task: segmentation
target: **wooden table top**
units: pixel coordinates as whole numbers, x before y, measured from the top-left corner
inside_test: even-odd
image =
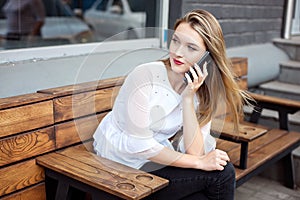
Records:
[[[217,137],[221,136],[225,139],[234,140],[232,141],[241,142],[249,142],[261,136],[267,132],[268,130],[264,128],[259,125],[248,123],[244,123],[240,124],[239,131],[240,132],[234,132],[234,126],[233,122],[223,120],[219,119],[214,119],[212,123],[212,134]]]

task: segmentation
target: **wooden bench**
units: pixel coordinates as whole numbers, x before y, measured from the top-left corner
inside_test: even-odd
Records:
[[[273,110],[278,112],[279,120],[279,127],[280,129],[289,130],[288,123],[288,114],[293,114],[299,111],[300,109],[300,101],[285,99],[273,96],[269,96],[255,93],[250,93],[250,94],[255,100],[255,108],[252,113],[249,121],[254,123],[258,123],[260,117],[263,109],[268,109]]]
[[[115,163],[106,168],[101,163],[112,162],[95,156],[91,150],[91,139],[94,132],[99,123],[112,107],[114,98],[123,82],[124,77],[110,79],[43,90],[36,93],[14,97],[0,99],[0,173],[6,176],[0,176],[0,198],[7,200],[19,198],[31,200],[33,196],[42,199],[46,198],[45,187],[49,198],[66,194],[58,191],[53,193],[58,183],[55,179],[53,174],[59,175],[76,185],[70,186],[70,192],[79,197],[85,195],[79,190],[75,190],[79,182],[82,187],[81,190],[96,195],[94,196],[112,194],[124,198],[138,199],[150,194],[163,187],[167,184],[167,180],[152,176],[138,170],[126,169],[128,173],[124,180],[124,166]],[[237,187],[278,160],[283,158],[289,162],[289,154],[299,144],[300,134],[284,130],[272,129],[255,124],[244,123],[247,130],[241,130],[240,134],[233,134],[230,127],[230,117],[221,132],[222,139],[218,139],[217,144],[218,148],[227,151],[236,167]],[[245,74],[246,58],[232,58],[234,68],[237,73],[239,83],[245,88],[247,84],[247,78]],[[90,179],[82,175],[81,167],[85,167],[98,175],[103,173],[102,179]],[[241,151],[241,142],[247,142],[245,151]],[[135,184],[144,190],[131,190]],[[154,185],[146,184],[151,179]],[[247,157],[241,158],[241,152]],[[102,160],[96,166],[95,161]],[[254,134],[253,129],[260,131]],[[290,163],[285,167],[292,167]],[[99,180],[107,180],[100,183]],[[62,157],[64,162],[60,162]],[[240,164],[244,162],[244,167]],[[122,184],[128,182],[132,184]],[[289,183],[291,187],[294,183]],[[46,159],[51,157],[55,159]],[[291,172],[290,168],[287,172]]]

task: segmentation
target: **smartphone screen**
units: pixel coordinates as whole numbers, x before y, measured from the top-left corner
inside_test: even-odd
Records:
[[[209,52],[207,51],[206,51],[199,61],[198,60],[197,65],[201,68],[199,69],[203,70],[203,66],[206,61],[208,65],[212,60],[212,59]],[[193,77],[191,72],[189,71],[187,72],[193,82]],[[184,77],[184,81],[187,85],[188,81],[187,83],[187,79],[188,78]],[[197,73],[196,69],[195,72]]]

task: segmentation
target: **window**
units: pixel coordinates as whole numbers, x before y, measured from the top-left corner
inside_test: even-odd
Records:
[[[41,89],[50,88],[101,79],[109,77],[124,75],[130,70],[129,67],[133,67],[139,63],[151,61],[161,58],[166,52],[159,51],[164,43],[163,30],[161,27],[167,28],[168,16],[168,0],[122,0],[122,8],[121,12],[111,6],[115,3],[111,0],[42,0],[45,4],[47,12],[46,21],[42,28],[42,37],[35,43],[31,43],[21,40],[12,40],[8,46],[6,38],[6,18],[0,10],[0,86],[0,98],[35,92]],[[87,13],[102,7],[105,10],[96,13],[99,18],[94,18],[95,23],[95,27],[88,23],[85,17]],[[97,23],[102,23],[106,30],[104,31],[96,27]],[[104,21],[109,21],[114,24],[113,29]],[[0,8],[3,8],[6,0],[0,2]],[[21,3],[29,0],[12,0]],[[133,22],[140,23],[135,27]],[[147,27],[159,27],[158,29],[154,28],[144,28]],[[120,28],[117,33],[113,32],[118,28]],[[124,27],[118,27],[118,24]],[[92,40],[89,41],[90,35]]]
[[[158,9],[162,4],[162,0],[92,0],[86,1],[80,0],[3,0],[0,4],[0,50],[28,48],[73,44],[84,44],[104,41],[155,38],[159,38],[159,33],[148,33],[152,31],[142,30],[146,27],[158,27],[162,15],[158,13],[160,9]],[[29,37],[30,31],[23,27],[28,27],[29,20],[26,21],[26,16],[31,8],[36,13],[36,7],[32,6],[25,6],[31,2],[41,1],[46,14],[45,22],[41,28],[39,35]],[[8,25],[9,22],[18,23],[18,28],[11,29],[12,25]],[[16,16],[12,19],[7,18],[12,15]],[[33,24],[33,18],[29,21]],[[14,37],[8,37],[9,34]]]

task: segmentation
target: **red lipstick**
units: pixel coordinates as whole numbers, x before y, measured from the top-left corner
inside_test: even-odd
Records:
[[[184,63],[174,58],[173,60],[176,65],[180,65],[184,64]]]

